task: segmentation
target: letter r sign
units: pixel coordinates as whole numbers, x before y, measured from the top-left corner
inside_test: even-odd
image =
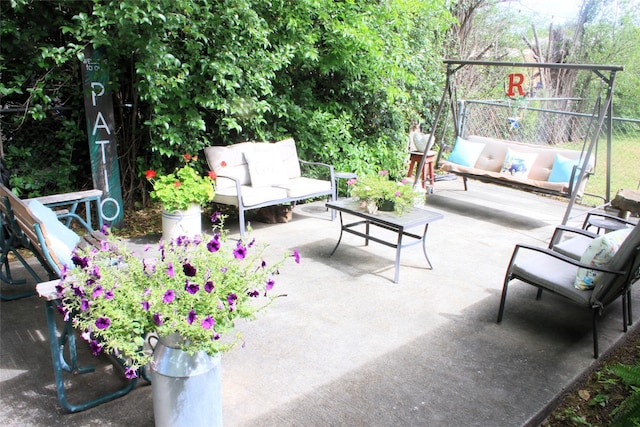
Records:
[[[521,73],[510,73],[509,76],[509,80],[508,89],[506,95],[509,97],[517,96],[516,95],[513,88],[517,88],[518,92],[518,96],[525,96],[525,92],[522,87],[524,80],[524,75]]]

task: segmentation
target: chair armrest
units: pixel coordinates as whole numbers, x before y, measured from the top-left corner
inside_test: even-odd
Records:
[[[512,257],[509,264],[508,271],[510,272],[516,258],[521,249],[528,250],[541,253],[581,268],[617,275],[623,275],[627,273],[623,270],[612,270],[607,268],[594,266],[580,262],[580,260],[577,260],[554,251],[548,248],[536,246],[528,244],[516,244]]]
[[[86,232],[91,233],[93,229],[82,217],[77,214],[69,212],[62,213],[58,213],[57,216],[60,221],[64,223],[67,228],[71,228],[74,220],[78,222],[82,226]]]
[[[548,248],[552,249],[555,245],[559,243],[564,234],[567,233],[575,234],[584,236],[592,239],[598,237],[598,234],[584,229],[582,228],[572,227],[564,225],[558,225],[555,229],[550,241]]]
[[[585,229],[592,225],[597,227],[597,225],[591,224],[591,217],[597,217],[601,218],[604,220],[609,221],[620,224],[622,226],[635,226],[635,223],[629,220],[610,214],[602,212],[589,212],[586,217],[581,228]]]

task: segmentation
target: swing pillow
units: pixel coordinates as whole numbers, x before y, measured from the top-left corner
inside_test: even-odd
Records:
[[[553,166],[547,182],[569,182],[574,165],[575,166],[579,166],[579,160],[570,159],[563,156],[559,154],[556,154]],[[576,170],[576,175],[574,178],[574,183],[578,176],[578,170]]]
[[[522,178],[527,178],[532,167],[537,157],[537,153],[525,153],[512,150],[509,148],[506,155],[501,171],[502,174],[504,174]]]
[[[473,142],[457,137],[454,148],[447,160],[450,162],[469,167],[473,167],[478,159],[486,144],[482,143]]]

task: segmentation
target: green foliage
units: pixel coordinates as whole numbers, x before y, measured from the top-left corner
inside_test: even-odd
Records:
[[[303,157],[333,164],[340,170],[367,171],[373,166],[400,174],[403,166],[405,142],[411,120],[419,120],[430,126],[431,114],[439,100],[444,74],[442,67],[442,38],[451,21],[445,0],[370,2],[336,2],[329,0],[304,0],[293,2],[282,0],[124,0],[73,2],[55,1],[45,2],[21,0],[3,7],[0,71],[4,72],[0,90],[5,102],[25,107],[31,120],[42,120],[54,104],[73,105],[81,112],[81,88],[77,76],[84,46],[89,44],[106,49],[109,62],[124,189],[144,195],[144,181],[140,182],[140,165],[161,165],[187,152],[196,153],[209,144],[224,145],[247,140],[275,140],[291,136],[297,140]],[[77,150],[83,144],[78,137],[72,144]]]
[[[169,212],[177,210],[186,210],[193,204],[197,204],[202,206],[213,200],[215,195],[214,186],[213,175],[201,176],[189,163],[192,159],[190,156],[185,158],[187,162],[186,164],[172,173],[158,176],[154,170],[148,170],[145,177],[152,183],[153,189],[150,195],[154,199],[162,203],[164,209]]]
[[[618,375],[626,384],[632,388],[632,393],[616,410],[612,426],[640,426],[640,364],[630,366],[626,365],[618,365],[611,368],[614,374]]]
[[[357,198],[366,204],[370,202],[380,207],[386,202],[393,202],[395,213],[402,214],[412,208],[419,194],[413,188],[406,178],[398,182],[389,179],[389,171],[380,171],[376,174],[368,174],[357,179],[351,180],[347,183],[350,187],[349,192],[352,196]]]

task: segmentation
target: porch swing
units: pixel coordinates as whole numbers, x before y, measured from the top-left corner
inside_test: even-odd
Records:
[[[457,143],[467,137],[471,143],[477,143],[474,148],[477,152],[480,145],[484,144],[477,157],[470,166],[455,165],[445,170],[451,174],[462,177],[467,191],[467,179],[472,179],[522,190],[563,197],[569,200],[562,224],[566,224],[576,200],[581,196],[590,172],[595,166],[595,149],[604,124],[607,138],[606,194],[602,197],[607,204],[611,199],[610,171],[611,159],[612,99],[613,86],[616,72],[624,70],[622,66],[606,65],[545,63],[525,63],[480,61],[445,60],[447,71],[444,91],[433,121],[433,129],[442,135],[436,135],[436,143],[439,147],[436,164],[452,164],[443,158],[445,151],[455,150],[456,146],[445,141],[452,132],[447,132],[448,115],[445,111],[445,106],[451,114],[454,125],[452,140]],[[466,66],[477,66],[592,71],[600,80],[600,90],[591,112],[578,115],[589,120],[583,142],[581,151],[560,149],[508,140],[502,140],[483,135],[467,136],[465,126],[466,109],[465,101],[456,101],[455,96],[456,89],[453,80],[456,72]],[[513,179],[504,173],[496,173],[495,169],[497,161],[492,153],[487,153],[484,162],[480,155],[486,144],[493,144],[495,140],[508,145],[498,149],[505,151],[509,148],[516,150],[542,153],[542,157],[534,159],[538,169],[534,179]],[[570,156],[574,165],[572,172],[565,187],[545,182],[550,174],[551,164],[559,155],[561,159]],[[493,162],[491,172],[473,167],[477,165],[482,166],[488,162]],[[424,166],[426,152],[419,163],[418,171]],[[510,169],[512,176],[520,166],[514,166]],[[569,114],[569,111],[555,111],[560,114]],[[484,101],[489,104],[496,101]],[[523,126],[518,120],[517,125]]]

